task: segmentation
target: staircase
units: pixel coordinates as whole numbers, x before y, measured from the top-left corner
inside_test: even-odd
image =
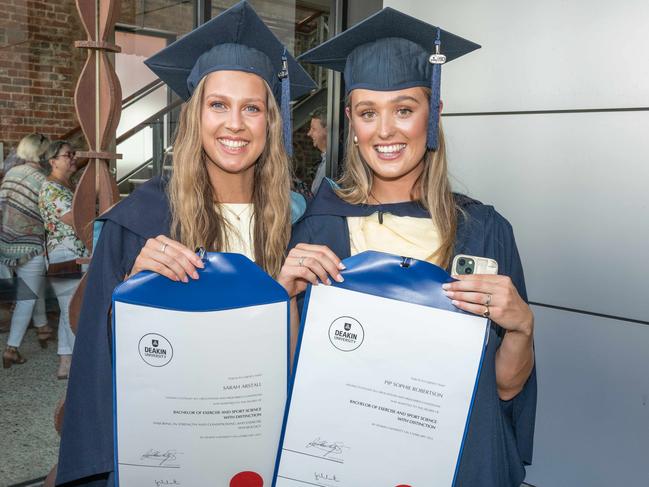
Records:
[[[155,176],[171,172],[173,154],[172,149],[173,140],[177,126],[182,102],[161,80],[155,80],[142,87],[122,100],[122,106],[120,123],[117,129],[116,152],[122,155],[122,159],[117,160],[113,172],[122,198],[127,196],[140,185]],[[305,67],[318,84],[318,89],[291,106],[294,131],[309,123],[311,113],[315,108],[326,105],[327,93],[327,77],[323,68],[314,66]],[[320,43],[328,37],[328,16],[322,11],[314,11],[313,15],[296,24],[296,35],[299,39],[299,50],[304,51]],[[84,145],[83,136],[79,126],[60,137],[69,141],[78,148]]]
[[[171,170],[172,154],[172,141],[177,125],[180,108],[182,101],[170,93],[162,81],[157,80],[142,88],[123,101],[122,120],[118,128],[116,142],[117,152],[122,154],[122,159],[117,162],[116,171],[116,180],[121,196],[124,197],[131,193],[137,186],[155,176]]]

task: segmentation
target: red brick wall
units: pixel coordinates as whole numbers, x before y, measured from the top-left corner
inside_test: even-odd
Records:
[[[87,39],[80,22],[74,0],[0,0],[0,91],[0,141],[5,144],[5,155],[14,148],[22,137],[32,132],[41,132],[52,138],[60,137],[78,124],[74,107],[74,91],[78,77],[87,56],[87,51],[75,48],[74,41]]]

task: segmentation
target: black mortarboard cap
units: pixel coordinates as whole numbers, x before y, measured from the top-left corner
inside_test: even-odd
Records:
[[[287,152],[291,153],[290,109],[289,104],[291,99],[298,98],[317,87],[308,74],[287,51],[285,47],[264,23],[247,1],[243,0],[165,48],[145,61],[146,65],[178,95],[185,101],[190,98],[195,88],[203,77],[212,72],[222,70],[242,71],[256,74],[267,82],[281,107],[284,127],[284,140]]]
[[[394,91],[419,86],[432,88],[427,145],[429,149],[437,150],[438,119],[441,73],[441,65],[481,47],[477,44],[386,6],[380,11],[329,40],[301,55],[298,60],[327,67],[344,73],[346,94],[358,88],[380,91]]]

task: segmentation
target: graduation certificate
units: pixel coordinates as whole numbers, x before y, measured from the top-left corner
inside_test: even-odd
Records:
[[[113,296],[115,377],[116,476],[120,486],[153,487],[215,485],[227,487],[260,487],[271,483],[287,390],[287,296],[280,286],[245,257],[233,254],[209,254],[199,279],[184,285],[152,273],[141,273],[117,288]]]
[[[452,486],[460,456],[488,330],[487,319],[457,311],[442,293],[441,284],[451,280],[447,273],[431,264],[374,252],[365,252],[346,260],[345,283],[311,287],[305,306],[297,369],[292,389],[275,480],[277,487],[322,486],[358,487],[363,486],[431,486]]]

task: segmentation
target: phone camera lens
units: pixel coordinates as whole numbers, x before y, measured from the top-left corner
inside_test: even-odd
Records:
[[[472,274],[473,271],[472,268],[468,267],[465,269],[465,273],[468,274]]]
[[[464,266],[466,264],[466,260],[463,258],[462,258],[458,260],[458,264],[461,266]]]

